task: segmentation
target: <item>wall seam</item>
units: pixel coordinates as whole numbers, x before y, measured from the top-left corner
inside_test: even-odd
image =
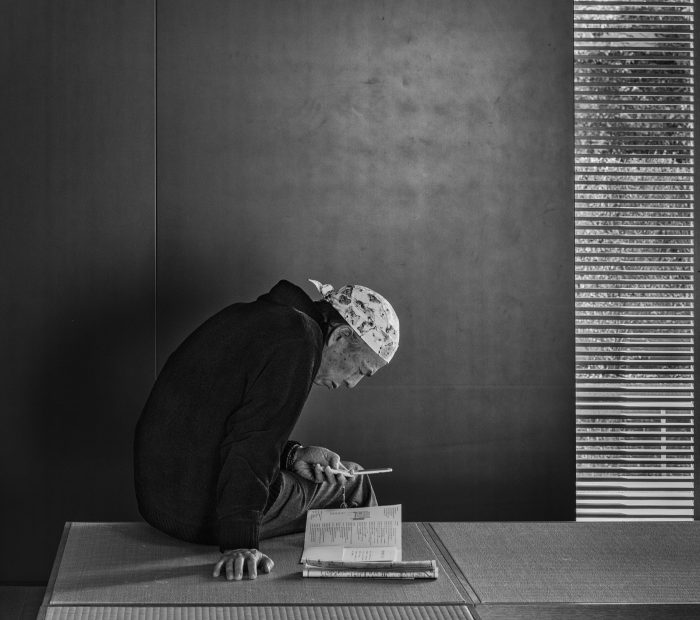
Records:
[[[158,370],[158,257],[158,110],[157,106],[158,100],[158,54],[157,21],[158,14],[157,7],[157,0],[153,0],[153,124],[153,131],[154,199],[153,209],[154,227],[153,287],[153,329],[154,339],[153,343],[154,367],[154,381],[157,376]]]

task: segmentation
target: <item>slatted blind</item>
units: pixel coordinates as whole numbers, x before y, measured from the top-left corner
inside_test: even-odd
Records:
[[[577,520],[676,519],[693,519],[694,453],[693,411],[694,253],[693,198],[694,150],[694,0],[644,1],[574,0],[575,97],[576,341],[577,455]]]

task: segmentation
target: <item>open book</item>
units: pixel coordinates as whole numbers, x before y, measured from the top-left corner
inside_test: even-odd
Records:
[[[301,561],[304,565],[303,577],[359,577],[412,579],[437,577],[437,566],[434,560],[415,562],[402,562],[401,521],[401,505],[390,505],[361,508],[308,510],[304,544]]]
[[[321,509],[309,510],[307,514],[304,547],[301,561],[352,561],[357,562],[380,561],[388,562],[401,560],[401,505],[340,509]]]

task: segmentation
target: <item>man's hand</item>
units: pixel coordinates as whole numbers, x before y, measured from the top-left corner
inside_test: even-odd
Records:
[[[271,558],[256,549],[236,549],[223,552],[220,559],[215,566],[213,573],[213,577],[218,578],[222,572],[222,568],[225,567],[225,575],[227,580],[242,580],[245,565],[249,579],[257,579],[258,567],[262,573],[270,573],[275,564]]]
[[[354,476],[354,472],[343,465],[338,454],[322,447],[314,446],[309,446],[305,447],[301,447],[297,450],[293,466],[293,471],[304,478],[317,483],[321,483],[325,480],[331,484],[336,483],[342,486],[345,486],[347,478]],[[343,473],[334,473],[338,471]]]

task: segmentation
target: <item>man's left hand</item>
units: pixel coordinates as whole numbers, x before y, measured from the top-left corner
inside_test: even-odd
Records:
[[[312,446],[298,448],[293,465],[293,471],[304,478],[317,483],[327,482],[331,484],[336,483],[344,487],[348,478],[354,477],[354,472],[343,465],[338,454],[323,447]],[[338,471],[343,473],[334,473]]]

